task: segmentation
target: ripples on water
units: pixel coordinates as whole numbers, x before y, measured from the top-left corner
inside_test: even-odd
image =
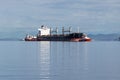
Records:
[[[88,42],[90,43],[84,42],[37,42],[32,42],[16,41],[10,42],[12,41],[1,41],[0,44],[0,80],[119,80],[120,78],[120,43],[118,42]]]

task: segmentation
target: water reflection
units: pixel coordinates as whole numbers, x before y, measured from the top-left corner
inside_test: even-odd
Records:
[[[120,43],[118,42],[92,42],[88,43],[76,42],[8,42],[4,41],[6,42],[1,42],[0,51],[0,80],[120,80],[120,53]]]
[[[107,80],[113,80],[117,78],[117,80],[119,80],[120,78],[116,76],[118,76],[120,71],[119,69],[120,63],[119,65],[120,58],[119,60],[120,54],[118,54],[120,51],[119,47],[120,47],[117,43],[115,44],[114,42],[114,46],[112,43],[113,46],[107,46],[109,45],[104,46],[105,43],[102,43],[102,45],[98,43],[87,43],[67,42],[39,42],[39,54],[40,75],[41,79],[46,80]],[[116,49],[118,53],[115,53]],[[108,44],[107,42],[106,44]],[[107,50],[108,49],[110,50]],[[113,58],[115,59],[112,59]]]
[[[40,59],[40,76],[42,80],[50,80],[50,75],[49,77],[50,73],[50,42],[39,42],[39,43],[40,57],[39,55]]]
[[[88,58],[89,57],[88,54],[88,47],[87,49],[88,45],[87,47],[88,44],[86,43],[82,44],[84,45],[83,48],[84,51],[83,52],[84,56],[83,54],[83,72],[82,79],[86,79],[85,80],[89,79],[88,76],[89,78],[88,71],[89,71]]]
[[[58,42],[56,43],[51,43],[51,64],[52,62],[51,67],[52,65],[51,69],[52,73],[50,74],[54,75],[54,78],[51,80],[77,80],[85,78],[87,73],[88,73],[88,56],[87,47],[87,43],[82,43],[62,42],[63,43]]]
[[[88,68],[88,54],[87,43],[85,43],[84,46],[84,70],[86,70],[87,72]]]

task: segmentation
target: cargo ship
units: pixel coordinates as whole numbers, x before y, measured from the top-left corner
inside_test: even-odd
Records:
[[[36,36],[28,35],[26,36],[24,40],[27,41],[73,41],[77,42],[86,41],[91,41],[91,38],[87,37],[88,36],[84,33],[78,32],[73,32],[71,31],[71,27],[69,27],[69,30],[64,30],[64,26],[62,29],[62,34],[58,34],[58,28],[57,28],[54,30],[52,30],[52,29],[42,25],[38,30],[38,32]],[[64,33],[67,32],[67,34]],[[51,34],[54,33],[56,34]]]

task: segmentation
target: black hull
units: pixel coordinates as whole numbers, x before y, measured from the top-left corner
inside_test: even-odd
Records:
[[[90,40],[92,39],[83,37],[83,33],[71,33],[73,34],[61,35],[54,35],[40,36],[38,35],[37,37],[33,39],[27,38],[25,38],[25,41],[74,41],[78,42],[83,41],[92,41]]]

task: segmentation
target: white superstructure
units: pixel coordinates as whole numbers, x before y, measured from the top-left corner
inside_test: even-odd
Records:
[[[42,25],[41,28],[38,29],[39,33],[39,35],[42,35],[40,36],[45,35],[50,35],[50,29],[45,26]]]

